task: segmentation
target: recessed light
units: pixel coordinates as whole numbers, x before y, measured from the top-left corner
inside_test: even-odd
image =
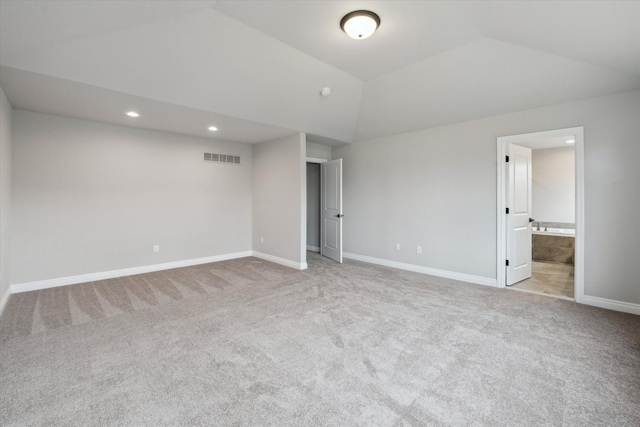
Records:
[[[218,128],[214,126],[212,126],[208,127],[208,130],[211,131],[217,131],[218,129]]]
[[[130,111],[126,113],[129,117],[131,117],[135,118],[140,117],[140,114],[134,111]]]
[[[575,143],[575,140],[574,139],[570,139],[566,141],[567,144],[571,144]]]

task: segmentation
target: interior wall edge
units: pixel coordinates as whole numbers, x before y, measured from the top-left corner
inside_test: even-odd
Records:
[[[12,293],[11,291],[11,287],[8,287],[4,294],[5,295],[0,296],[0,316],[2,315],[4,308],[5,308]]]
[[[283,265],[297,270],[307,270],[308,266],[307,262],[298,262],[268,254],[257,251],[252,251],[252,256],[268,261],[273,262],[277,264]]]
[[[11,282],[11,241],[10,237],[11,233],[11,209],[13,193],[12,187],[13,161],[13,121],[14,111],[2,87],[0,87],[0,315],[11,294],[10,284]]]
[[[283,138],[258,144],[254,148],[253,154],[252,225],[252,248],[261,254],[267,255],[301,264],[306,263],[306,164],[305,133],[299,133]]]

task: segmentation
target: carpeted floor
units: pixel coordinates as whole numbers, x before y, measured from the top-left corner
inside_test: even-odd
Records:
[[[13,295],[0,319],[0,425],[227,425],[234,426],[267,425],[279,426],[424,425],[591,425],[640,426],[640,316],[614,312],[547,297],[496,289],[351,261],[339,265],[310,252],[309,270],[299,272],[254,258],[248,258],[105,281]]]

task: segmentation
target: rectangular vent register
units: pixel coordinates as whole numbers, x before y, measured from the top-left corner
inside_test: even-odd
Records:
[[[240,156],[233,155],[227,154],[204,153],[204,162],[214,162],[219,163],[234,164],[238,165],[241,163]]]

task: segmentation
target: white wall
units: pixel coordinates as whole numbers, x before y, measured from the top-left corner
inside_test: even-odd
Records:
[[[253,204],[253,250],[260,254],[278,258],[289,262],[291,266],[306,269],[306,134],[295,134],[291,136],[259,144],[254,147]]]
[[[306,156],[310,158],[323,159],[327,160],[331,160],[331,147],[320,144],[308,142],[306,144]]]
[[[15,110],[13,120],[13,201],[11,239],[12,284],[42,280],[228,254],[251,250],[252,170],[252,146],[107,124]],[[242,164],[238,166],[203,162],[203,152],[242,155]],[[154,253],[152,247],[160,244],[160,253]]]
[[[307,206],[307,247],[320,248],[320,173],[320,164],[316,163],[306,163],[307,184],[307,190],[306,194]]]
[[[1,313],[10,293],[10,227],[11,193],[12,145],[12,109],[1,87],[0,90],[0,313]]]
[[[575,148],[571,146],[557,148],[532,150],[532,214],[536,221],[549,222],[575,223]]]
[[[640,289],[637,279],[640,275],[640,228],[636,226],[640,213],[640,167],[640,91],[635,90],[607,96],[513,113],[479,120],[365,141],[334,149],[331,158],[344,158],[344,247],[348,252],[488,278],[496,279],[496,137],[556,129],[585,126],[585,295],[630,303],[640,304]],[[423,255],[416,255],[417,244],[423,245]],[[395,242],[401,243],[401,251],[395,251]]]

